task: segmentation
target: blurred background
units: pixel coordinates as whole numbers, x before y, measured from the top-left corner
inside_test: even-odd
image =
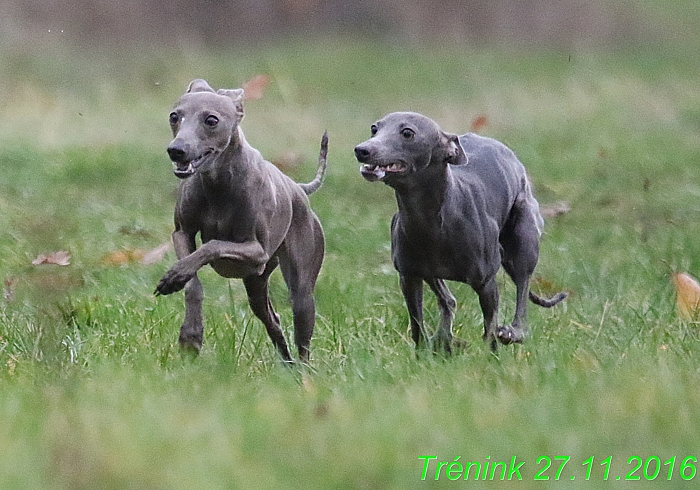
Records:
[[[292,35],[325,35],[342,33],[396,40],[448,41],[479,44],[497,42],[522,43],[563,47],[613,45],[647,42],[684,34],[695,28],[691,18],[685,17],[687,25],[678,25],[670,10],[693,9],[691,2],[664,2],[621,0],[370,0],[350,2],[339,0],[176,0],[172,1],[140,0],[2,0],[0,23],[0,39],[4,46],[24,48],[63,43],[82,48],[140,46],[169,46],[196,45],[221,48],[256,42],[275,40]]]
[[[545,68],[572,61],[594,60],[594,53],[617,52],[625,60],[650,54],[679,60],[678,66],[691,65],[697,60],[699,3],[643,0],[414,0],[360,0],[355,2],[308,0],[176,0],[167,2],[151,0],[0,0],[0,140],[55,146],[117,142],[136,133],[145,145],[167,139],[167,128],[148,139],[154,128],[162,126],[162,114],[193,78],[206,78],[216,87],[237,87],[259,74],[269,77],[269,104],[295,110],[317,108],[307,119],[317,118],[319,127],[330,127],[337,119],[351,120],[362,101],[376,110],[359,116],[363,122],[397,108],[424,110],[449,105],[448,99],[460,94],[465,105],[430,113],[433,117],[464,126],[466,121],[454,116],[468,107],[473,111],[491,111],[490,123],[498,127],[499,108],[484,103],[474,104],[473,96],[502,82],[501,91]],[[335,111],[338,117],[323,121],[324,114]],[[518,117],[512,107],[505,107],[512,117]],[[266,101],[256,110],[265,111]],[[31,120],[31,134],[25,130]]]

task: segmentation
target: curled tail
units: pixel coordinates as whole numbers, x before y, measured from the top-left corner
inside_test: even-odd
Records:
[[[328,140],[327,130],[322,136],[321,145],[316,176],[311,182],[303,184],[299,184],[300,186],[307,195],[311,194],[320,188],[323,182],[327,164]]]
[[[551,308],[565,299],[569,295],[565,292],[560,292],[556,294],[556,295],[549,299],[542,298],[537,295],[531,291],[529,291],[529,299],[535,304],[539,306],[547,308]]]

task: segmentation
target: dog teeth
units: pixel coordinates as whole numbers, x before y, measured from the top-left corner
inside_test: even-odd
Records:
[[[402,166],[397,163],[393,163],[386,165],[364,164],[363,168],[368,171],[374,171],[378,169],[382,171],[402,171]]]

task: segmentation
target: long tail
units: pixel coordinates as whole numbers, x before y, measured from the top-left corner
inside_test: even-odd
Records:
[[[549,299],[542,298],[537,295],[531,291],[529,291],[529,299],[535,304],[539,306],[547,308],[551,308],[565,299],[569,294],[565,292],[559,292],[553,297]]]
[[[311,194],[320,188],[323,182],[327,165],[328,141],[328,136],[327,131],[322,135],[321,145],[316,176],[311,182],[303,184],[299,184],[307,195]]]

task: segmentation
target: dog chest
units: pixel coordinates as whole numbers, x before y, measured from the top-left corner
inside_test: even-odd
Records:
[[[469,283],[481,283],[483,279],[495,274],[500,266],[500,250],[497,231],[486,231],[473,228],[469,229],[468,223],[463,222],[458,226],[429,227],[419,230],[406,229],[397,216],[392,227],[392,256],[395,267],[402,274],[416,275],[424,278],[432,277]]]

